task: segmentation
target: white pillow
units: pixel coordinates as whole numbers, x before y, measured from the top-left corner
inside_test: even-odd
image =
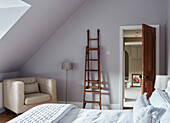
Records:
[[[165,109],[155,108],[154,106],[150,105],[148,100],[147,99],[146,93],[143,94],[143,95],[138,98],[133,109],[133,117],[134,123],[157,123],[161,120],[160,119],[165,112]],[[157,92],[158,91],[154,92],[157,93]]]
[[[166,111],[166,110],[168,107],[170,103],[170,98],[167,93],[162,91],[163,90],[157,89],[152,93],[152,94],[149,100],[151,104],[154,108],[153,111],[158,111],[157,121],[155,122],[159,122],[161,118],[164,114]]]
[[[149,100],[152,106],[158,108],[162,108],[167,109],[169,104],[170,104],[170,98],[167,93],[162,91],[163,90],[157,89],[152,93],[152,94]]]
[[[146,112],[143,112],[144,108],[148,106],[149,104],[149,100],[148,102],[146,95],[148,94],[146,93],[145,93],[139,97],[136,101],[133,109],[133,117],[134,123],[136,123],[140,120],[143,115],[144,117],[144,113]],[[148,110],[150,109],[146,109],[144,110]]]
[[[170,87],[170,81],[169,79],[168,84],[167,86]]]
[[[162,117],[160,121],[160,123],[169,123],[170,121],[170,106],[166,111],[164,115]]]
[[[167,92],[170,97],[170,79],[168,82],[168,86],[165,91],[166,92]]]
[[[170,87],[167,87],[165,91],[166,92],[167,92],[170,97]]]
[[[143,117],[142,117],[138,123],[157,123],[157,118],[158,112],[156,111],[155,111],[151,113],[150,111],[150,114],[147,114]]]
[[[34,82],[36,83],[26,84],[25,83],[24,90],[25,94],[37,93],[41,92],[39,91],[38,82]]]

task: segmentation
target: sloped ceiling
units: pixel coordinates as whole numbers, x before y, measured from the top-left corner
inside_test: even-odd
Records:
[[[42,46],[44,42],[48,40],[52,35],[78,8],[82,5],[85,0],[22,0],[24,1],[31,5],[31,7],[26,13],[11,29],[0,41],[0,73],[10,72],[19,70],[26,61]]]

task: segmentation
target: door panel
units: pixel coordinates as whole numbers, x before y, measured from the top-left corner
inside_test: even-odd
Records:
[[[142,27],[142,68],[143,74],[142,91],[142,95],[145,92],[149,93],[148,94],[148,98],[149,98],[154,90],[155,79],[156,73],[156,28],[148,26],[148,25],[143,24]]]

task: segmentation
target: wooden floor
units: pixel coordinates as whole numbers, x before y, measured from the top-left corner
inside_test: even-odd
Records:
[[[7,112],[3,112],[5,113],[0,114],[0,123],[5,123],[10,120],[16,117],[16,114],[15,114],[11,112],[7,115]]]

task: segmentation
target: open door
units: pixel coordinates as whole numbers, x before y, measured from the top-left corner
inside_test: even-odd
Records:
[[[148,93],[147,97],[149,98],[154,90],[155,79],[156,73],[156,28],[148,26],[148,25],[143,24],[142,27],[142,70],[143,74],[142,91],[142,95],[145,91],[146,92]]]

